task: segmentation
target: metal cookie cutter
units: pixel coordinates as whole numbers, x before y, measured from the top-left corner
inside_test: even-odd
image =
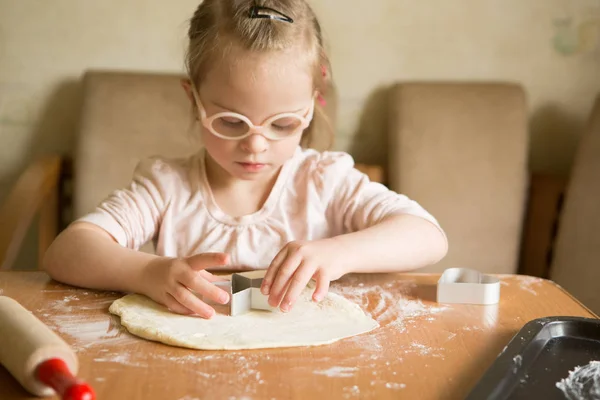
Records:
[[[277,309],[268,305],[268,296],[263,295],[260,291],[260,287],[264,278],[266,270],[259,270],[241,273],[234,273],[232,276],[232,291],[230,313],[233,316],[245,313],[252,309],[273,311]]]
[[[253,309],[272,311],[276,310],[276,307],[273,307],[268,304],[268,296],[263,295],[260,291],[260,287],[264,278],[266,270],[258,270],[232,274],[231,281],[214,282],[215,285],[231,294],[230,307],[229,315],[234,316],[243,314]],[[217,304],[207,299],[203,297],[203,300],[209,304]]]
[[[444,271],[437,284],[437,302],[442,303],[476,304],[487,305],[499,303],[500,291],[500,283],[499,279],[493,276],[484,274],[476,270],[465,268],[451,268]]]

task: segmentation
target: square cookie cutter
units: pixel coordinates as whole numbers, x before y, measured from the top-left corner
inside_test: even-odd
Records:
[[[498,303],[500,296],[500,280],[493,276],[484,274],[476,270],[465,268],[451,268],[445,270],[438,282],[437,287],[437,302],[442,303],[472,304],[489,305]]]
[[[229,315],[234,316],[244,314],[253,309],[269,311],[274,311],[278,308],[268,305],[268,297],[261,293],[260,289],[266,270],[257,270],[253,271],[232,274],[231,281],[219,281],[212,283],[230,293],[230,310]],[[201,299],[208,304],[218,304],[204,297]]]

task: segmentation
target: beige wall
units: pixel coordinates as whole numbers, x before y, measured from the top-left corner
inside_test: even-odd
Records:
[[[312,0],[331,46],[331,55],[340,96],[338,148],[352,151],[360,161],[380,161],[385,151],[380,133],[385,87],[398,80],[505,80],[521,82],[528,92],[532,121],[532,164],[534,169],[558,172],[568,171],[583,121],[590,110],[593,96],[600,90],[600,5],[597,0],[436,0],[424,1],[402,0],[380,0],[369,2],[354,0]],[[198,0],[180,0],[169,2],[162,0],[0,0],[0,201],[18,172],[39,152],[71,152],[80,97],[79,78],[85,69],[94,68],[163,71],[181,71],[186,23]]]
[[[0,144],[0,183],[10,181],[32,155],[41,151],[69,152],[72,146],[80,93],[79,79],[86,68],[108,68],[161,71],[182,71],[182,56],[187,20],[198,2],[193,0],[167,2],[162,0],[105,0],[101,1],[77,0],[0,0]]]
[[[600,3],[596,0],[431,0],[427,1],[393,0],[365,2],[353,1],[313,1],[331,42],[334,67],[341,97],[340,111],[341,147],[376,149],[372,156],[364,156],[367,160],[376,161],[384,147],[369,141],[352,147],[347,142],[358,140],[347,135],[358,132],[360,141],[365,142],[372,133],[367,131],[369,124],[364,121],[357,130],[357,123],[363,109],[376,111],[384,96],[380,89],[398,80],[504,80],[521,82],[527,90],[532,119],[532,167],[536,170],[565,173],[569,168],[583,122],[591,109],[594,95],[600,91]]]

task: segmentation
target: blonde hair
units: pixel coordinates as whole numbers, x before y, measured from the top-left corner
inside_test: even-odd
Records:
[[[293,48],[301,49],[313,71],[314,88],[325,98],[330,84],[330,63],[325,51],[321,29],[316,16],[306,0],[204,0],[198,7],[191,19],[188,33],[189,43],[185,60],[188,75],[193,85],[198,86],[217,57],[223,57],[235,44],[245,50],[262,52],[281,51]],[[320,102],[316,102],[313,120],[308,128],[304,131],[301,144],[305,146],[311,145],[316,136],[316,131],[320,131],[329,136],[330,146],[334,137],[332,124]],[[272,8],[292,19],[293,23],[265,18],[250,18],[249,13],[253,6]]]

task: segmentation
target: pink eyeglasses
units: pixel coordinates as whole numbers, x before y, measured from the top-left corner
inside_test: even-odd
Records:
[[[278,140],[285,139],[300,133],[308,127],[313,117],[315,94],[308,109],[303,116],[295,113],[282,113],[269,118],[260,125],[254,125],[250,119],[243,115],[232,112],[220,112],[208,117],[195,88],[194,87],[193,93],[197,103],[202,124],[214,135],[220,138],[228,140],[241,140],[253,134],[260,134],[271,140]]]

